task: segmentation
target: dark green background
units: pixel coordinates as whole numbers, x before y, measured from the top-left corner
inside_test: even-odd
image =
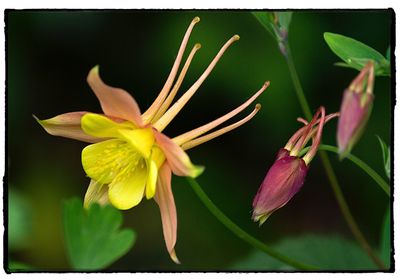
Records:
[[[98,101],[86,83],[86,75],[93,66],[99,64],[102,76],[107,84],[125,89],[131,93],[144,111],[158,94],[170,70],[185,30],[193,17],[199,16],[201,21],[195,28],[188,45],[189,50],[197,41],[202,44],[183,83],[181,92],[189,87],[203,71],[222,45],[235,33],[242,38],[228,50],[207,80],[165,131],[167,135],[173,137],[221,116],[240,104],[261,87],[264,81],[271,80],[271,86],[258,100],[263,108],[253,120],[237,130],[189,151],[193,163],[206,166],[206,170],[198,180],[209,197],[235,222],[256,237],[270,244],[283,239],[308,233],[338,235],[353,239],[340,212],[318,157],[314,159],[303,188],[290,203],[272,215],[261,228],[251,221],[252,200],[276,153],[299,127],[295,118],[302,115],[285,62],[272,38],[249,11],[10,11],[6,12],[7,52],[7,161],[8,189],[22,197],[26,215],[22,214],[21,221],[28,235],[9,247],[9,258],[43,270],[66,270],[70,268],[65,255],[61,223],[61,201],[74,196],[83,197],[89,182],[81,166],[80,153],[85,143],[48,135],[33,119],[32,113],[43,120],[65,112],[83,110],[100,112]],[[226,270],[249,254],[253,249],[228,231],[208,212],[195,195],[185,179],[173,177],[173,187],[178,215],[178,237],[176,250],[182,264],[177,266],[170,260],[164,244],[158,207],[151,199],[124,213],[124,227],[135,228],[138,240],[130,252],[110,267],[114,270]],[[357,74],[355,70],[333,66],[339,59],[330,50],[322,38],[325,31],[342,34],[357,39],[384,54],[391,42],[391,11],[294,11],[290,28],[289,39],[297,69],[309,103],[313,111],[323,104],[330,113],[339,109],[343,91]],[[343,190],[355,218],[371,244],[377,248],[380,237],[381,225],[388,201],[383,191],[362,171],[347,161],[339,162],[336,155],[329,154]],[[352,152],[384,176],[381,152],[375,134],[390,143],[391,127],[391,91],[389,78],[379,76],[376,80],[374,108],[365,133]],[[323,141],[335,146],[336,119],[325,126]]]

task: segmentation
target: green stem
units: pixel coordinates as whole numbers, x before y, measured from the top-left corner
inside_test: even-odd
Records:
[[[198,183],[197,181],[191,178],[187,178],[189,183],[199,198],[210,212],[226,227],[233,233],[241,239],[272,257],[277,259],[282,262],[301,270],[317,270],[318,268],[313,266],[301,263],[295,260],[289,258],[277,252],[269,247],[259,240],[255,238],[242,229],[226,216],[209,198]]]
[[[361,246],[377,266],[382,269],[385,269],[385,266],[381,260],[377,257],[369,244],[359,228],[355,220],[345,199],[332,166],[326,152],[322,150],[318,152],[320,157],[332,189],[341,211],[352,233]],[[288,41],[286,40],[284,46],[287,54],[283,55],[286,59],[297,96],[305,117],[310,121],[312,117],[311,111],[304,93],[295,67]]]
[[[348,154],[346,158],[353,162],[356,165],[366,172],[381,188],[389,197],[390,195],[390,187],[381,176],[377,173],[369,166],[367,164],[357,157],[351,154]],[[323,150],[328,151],[339,154],[339,151],[337,147],[329,145],[322,144],[319,146],[319,150]],[[307,147],[302,150],[299,155],[300,156],[304,155],[309,149],[309,147]]]
[[[285,56],[288,66],[289,70],[295,90],[297,97],[303,112],[306,118],[310,121],[312,118],[312,114],[306,98],[304,93],[297,73],[292,56],[288,41],[287,43],[286,41],[285,47],[287,55]]]

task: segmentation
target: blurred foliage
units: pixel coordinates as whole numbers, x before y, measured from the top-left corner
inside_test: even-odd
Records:
[[[300,235],[300,236],[284,239],[273,245],[274,249],[303,263],[311,264],[319,267],[324,270],[372,270],[376,269],[373,263],[361,248],[355,243],[337,235]],[[294,270],[293,268],[274,259],[266,256],[262,253],[258,251],[254,251],[249,254],[247,258],[239,261],[230,267],[235,270]]]
[[[16,272],[33,271],[34,269],[34,268],[24,263],[13,261],[9,261],[8,264],[8,272]]]
[[[27,242],[29,242],[32,231],[32,218],[30,200],[21,193],[11,188],[8,194],[8,200],[9,204],[8,211],[8,241],[9,249],[15,250],[22,249],[27,246]]]
[[[293,12],[269,12],[263,11],[261,12],[253,12],[253,14],[259,21],[262,25],[276,40],[281,51],[285,55],[286,53],[284,43],[287,41],[289,28]]]
[[[7,87],[7,144],[9,163],[7,171],[8,187],[21,193],[32,207],[31,214],[32,232],[29,245],[20,250],[9,247],[10,259],[29,264],[40,270],[66,270],[70,268],[63,244],[62,201],[73,196],[83,197],[89,182],[81,166],[81,151],[85,143],[49,136],[32,117],[33,113],[43,120],[65,112],[82,110],[100,112],[100,105],[84,79],[94,65],[101,65],[103,79],[107,84],[125,89],[133,95],[144,112],[165,82],[186,28],[196,15],[202,20],[195,28],[188,45],[189,50],[197,41],[202,44],[182,84],[183,91],[196,81],[225,41],[237,33],[242,39],[230,48],[193,98],[164,132],[172,137],[215,119],[243,102],[268,79],[272,84],[259,99],[262,109],[253,120],[236,130],[190,151],[189,155],[194,163],[206,166],[206,171],[197,179],[211,199],[239,226],[266,243],[274,244],[296,235],[311,234],[328,234],[353,240],[339,210],[319,160],[314,160],[303,188],[290,203],[275,213],[261,229],[251,221],[251,202],[277,152],[300,125],[296,120],[302,114],[291,83],[287,66],[274,40],[249,11],[136,11],[126,10],[104,11],[6,11]],[[135,228],[138,238],[133,249],[106,269],[123,271],[192,270],[226,270],[252,250],[224,227],[204,208],[185,180],[174,176],[172,183],[178,217],[178,235],[176,251],[182,265],[176,265],[171,261],[165,248],[158,207],[153,200],[143,202],[132,210],[124,211],[123,227]],[[329,113],[339,110],[343,90],[355,76],[355,72],[331,66],[338,59],[324,42],[323,33],[328,32],[347,35],[373,47],[382,54],[391,43],[392,10],[358,11],[294,11],[290,23],[290,47],[311,109],[324,105]],[[380,247],[382,221],[388,205],[388,199],[369,177],[360,172],[348,161],[339,162],[336,155],[331,155],[332,162],[354,216],[374,248]],[[393,95],[390,78],[376,78],[374,108],[362,139],[352,152],[384,176],[376,135],[389,143],[391,138],[391,101]],[[336,120],[324,127],[324,143],[335,145]]]
[[[324,34],[324,38],[326,42],[334,53],[340,57],[345,63],[336,63],[336,65],[354,68],[360,71],[366,65],[368,61],[373,60],[375,63],[375,74],[378,76],[390,76],[390,62],[384,56],[374,49],[354,39],[338,34],[326,32]]]
[[[390,146],[388,147],[384,141],[378,136],[377,136],[379,143],[381,147],[383,159],[383,164],[385,171],[386,175],[390,180],[391,166],[391,159],[390,150]]]
[[[393,253],[391,248],[392,246],[391,242],[393,238],[391,229],[392,225],[391,214],[389,206],[385,214],[384,219],[382,226],[381,233],[380,253],[380,257],[384,260],[382,261],[388,266],[386,267],[391,268],[391,258]]]
[[[132,229],[127,229],[119,230],[123,220],[121,212],[110,205],[102,207],[98,204],[92,204],[87,211],[83,207],[82,201],[78,198],[74,198],[65,202],[64,205],[63,219],[64,225],[66,246],[71,265],[76,270],[96,270],[105,268],[129,251],[134,244],[135,234]]]

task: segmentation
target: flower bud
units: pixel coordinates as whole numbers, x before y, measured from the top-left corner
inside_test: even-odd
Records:
[[[269,170],[260,187],[253,202],[253,214],[252,219],[261,226],[274,211],[284,206],[300,189],[304,182],[308,169],[303,159],[295,156],[283,155],[282,148],[278,153],[278,158]]]
[[[372,63],[368,63],[345,91],[343,96],[338,124],[337,135],[337,142],[339,149],[339,154],[340,158],[344,158],[351,150],[362,134],[368,120],[372,107],[374,97],[372,93],[374,78],[374,68]]]
[[[303,119],[298,120],[306,125],[297,130],[284,147],[279,150],[276,156],[274,163],[267,173],[253,201],[253,212],[252,219],[261,226],[274,211],[284,206],[299,191],[303,184],[308,170],[308,166],[314,157],[320,145],[324,123],[338,116],[338,112],[325,116],[325,107],[320,107],[310,122],[310,123]],[[302,158],[299,153],[312,138],[312,144],[306,154]]]

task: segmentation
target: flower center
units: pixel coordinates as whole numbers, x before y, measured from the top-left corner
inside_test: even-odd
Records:
[[[103,184],[108,184],[112,182],[118,182],[123,180],[138,168],[142,169],[146,169],[145,159],[135,149],[132,145],[125,141],[117,139],[107,140],[107,141],[92,145],[85,148],[82,154],[84,164],[85,171],[89,177]]]

